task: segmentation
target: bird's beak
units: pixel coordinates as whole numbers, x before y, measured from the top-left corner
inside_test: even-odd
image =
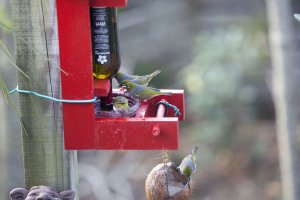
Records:
[[[124,86],[119,85],[120,91],[123,92],[127,91],[126,87]]]

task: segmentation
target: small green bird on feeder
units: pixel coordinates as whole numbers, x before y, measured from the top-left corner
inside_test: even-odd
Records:
[[[117,73],[115,77],[119,84],[121,84],[123,81],[128,80],[137,84],[142,85],[148,85],[149,82],[157,75],[162,71],[158,70],[157,70],[152,73],[147,75],[142,76],[134,75],[130,75],[119,72]]]
[[[191,174],[195,172],[196,168],[196,154],[199,148],[198,146],[195,146],[189,155],[186,156],[182,161],[179,167],[178,167],[181,173],[182,174],[189,178],[190,178]]]
[[[120,112],[127,111],[129,110],[128,99],[123,96],[116,96],[113,100],[113,110],[116,112]]]
[[[147,100],[152,98],[156,96],[165,95],[171,95],[171,93],[168,93],[162,92],[158,89],[149,87],[144,85],[139,85],[131,81],[127,80],[124,80],[120,85],[121,88],[126,89],[126,90],[133,98],[141,100]]]

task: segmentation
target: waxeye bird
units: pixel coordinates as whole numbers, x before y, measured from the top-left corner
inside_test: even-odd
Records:
[[[180,170],[181,174],[185,175],[186,177],[190,178],[191,174],[195,172],[196,168],[196,154],[199,148],[198,146],[195,146],[191,152],[190,153],[190,154],[185,157],[182,161],[179,167],[177,168]]]
[[[129,110],[128,101],[128,99],[126,97],[122,96],[116,96],[113,100],[113,110],[116,112],[125,112]]]
[[[157,75],[162,71],[158,70],[157,70],[152,73],[147,75],[142,76],[134,75],[130,75],[119,72],[117,73],[115,77],[119,84],[121,84],[124,80],[128,80],[137,84],[142,85],[148,85],[149,82]]]
[[[144,85],[139,85],[133,82],[126,80],[121,83],[120,87],[124,89],[134,98],[140,100],[144,100],[144,101],[152,98],[156,96],[165,95],[171,95],[171,93],[168,93],[162,92],[158,89],[149,87]]]

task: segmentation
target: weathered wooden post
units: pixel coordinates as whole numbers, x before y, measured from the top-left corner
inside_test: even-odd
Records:
[[[300,92],[299,87],[300,83],[299,64],[299,55],[297,51],[295,32],[293,26],[293,14],[291,8],[291,1],[271,0],[266,0],[267,4],[270,34],[270,44],[272,56],[273,74],[273,89],[274,101],[276,109],[276,116],[277,134],[281,172],[282,183],[283,199],[288,200],[296,200],[300,199],[300,183],[299,174],[300,167],[299,134],[300,104]]]
[[[77,186],[78,182],[77,171],[77,151],[65,151],[63,144],[63,126],[62,119],[61,104],[26,94],[19,94],[20,103],[21,117],[25,128],[22,129],[23,151],[26,189],[36,185],[46,185],[54,187],[59,191],[70,189],[74,190],[78,200]],[[31,80],[29,80],[19,73],[18,78],[18,85],[20,89],[27,89],[58,98],[60,98],[60,82],[59,59],[57,28],[56,5],[54,0],[11,0],[15,34],[16,60],[17,64],[23,71],[29,75]]]

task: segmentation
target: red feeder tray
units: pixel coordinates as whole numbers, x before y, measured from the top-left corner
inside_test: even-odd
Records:
[[[170,90],[172,96],[159,96],[149,100],[141,104],[137,111],[136,117],[130,118],[100,118],[95,115],[94,107],[94,103],[85,103],[79,104],[63,103],[64,138],[65,144],[65,149],[73,150],[94,149],[129,149],[133,150],[148,149],[178,149],[178,120],[184,120],[184,99],[183,90]],[[110,90],[111,85],[109,80],[94,80],[92,76],[92,56],[90,19],[89,8],[92,6],[125,6],[127,1],[123,0],[57,0],[58,27],[60,52],[60,65],[64,72],[61,71],[62,99],[92,99],[96,96],[107,96]],[[177,106],[182,114],[178,118],[174,117],[174,111],[170,108],[167,116],[163,118],[164,108],[163,104],[158,106],[158,113],[156,113],[156,105],[162,98],[169,103]]]

